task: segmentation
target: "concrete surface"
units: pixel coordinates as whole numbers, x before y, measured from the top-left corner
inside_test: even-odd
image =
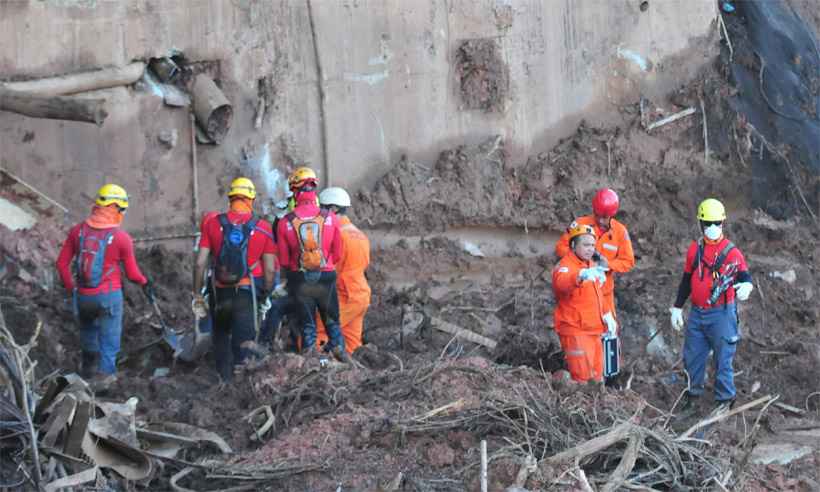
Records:
[[[311,162],[333,184],[354,188],[374,182],[403,152],[417,159],[433,159],[442,149],[499,133],[508,139],[512,162],[523,162],[528,155],[548,148],[573,130],[581,118],[598,120],[615,105],[635,102],[640,93],[657,96],[679,85],[707,60],[707,37],[714,35],[715,2],[711,0],[650,0],[645,12],[637,0],[332,0],[311,0],[312,24],[307,0],[192,0],[184,2],[152,0],[24,0],[0,3],[0,78],[21,80],[127,63],[179,49],[194,61],[219,60],[219,82],[235,108],[234,125],[223,146],[199,146],[200,203],[203,210],[224,206],[222,195],[230,179],[240,173],[252,175],[264,196],[275,195],[290,164]],[[68,206],[78,218],[86,213],[90,197],[106,179],[122,183],[132,195],[132,205],[125,225],[138,236],[189,231],[192,226],[191,172],[188,119],[185,110],[171,109],[150,93],[123,88],[106,91],[110,116],[102,129],[85,124],[32,119],[0,112],[0,164]],[[510,91],[502,113],[462,109],[453,60],[461,41],[485,37],[498,43],[509,73]],[[260,131],[253,129],[259,79],[270,80],[275,95]],[[172,150],[158,143],[158,134],[177,129],[180,141]]]

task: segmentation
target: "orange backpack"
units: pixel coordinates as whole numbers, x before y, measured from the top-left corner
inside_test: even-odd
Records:
[[[318,216],[306,218],[300,218],[293,213],[288,214],[287,218],[294,230],[298,240],[300,249],[299,260],[299,269],[302,271],[320,271],[327,263],[322,246],[323,242],[322,237],[323,228],[328,218],[329,211],[323,209]]]

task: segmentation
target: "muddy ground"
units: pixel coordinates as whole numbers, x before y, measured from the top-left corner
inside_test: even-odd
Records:
[[[743,335],[735,365],[740,405],[770,393],[797,411],[771,405],[762,413],[759,407],[707,429],[697,450],[722,472],[718,473],[688,454],[690,473],[655,472],[657,489],[689,490],[714,487],[713,478],[731,490],[817,490],[820,473],[820,447],[814,431],[820,418],[820,334],[816,301],[820,255],[817,226],[797,200],[799,183],[778,181],[769,192],[780,197],[781,220],[752,207],[753,174],[748,157],[759,145],[726,102],[733,90],[725,72],[725,53],[694,82],[663,99],[620,107],[621,124],[602,129],[584,125],[553,149],[520,163],[507,160],[503,138],[491,136],[481,145],[445,150],[435,162],[401,161],[372,188],[355,194],[354,218],[373,239],[372,304],[366,322],[366,348],[355,355],[361,368],[334,365],[325,370],[297,355],[280,353],[249,368],[230,387],[219,387],[210,356],[198,364],[171,363],[170,352],[161,344],[135,350],[159,337],[159,327],[139,289],[128,286],[121,376],[104,398],[121,401],[133,395],[139,397],[138,418],[153,422],[176,421],[197,425],[221,434],[237,452],[229,462],[246,467],[285,463],[299,465],[291,478],[257,484],[260,490],[477,490],[479,440],[489,440],[491,491],[515,484],[525,456],[549,457],[633,417],[670,439],[710,412],[708,398],[695,419],[676,419],[673,409],[687,381],[680,362],[681,335],[670,329],[667,315],[678,284],[685,250],[698,233],[694,217],[697,202],[710,195],[724,200],[730,216],[725,231],[746,255],[757,289],[739,309]],[[593,192],[604,185],[617,189],[622,201],[618,218],[628,226],[638,260],[634,270],[618,278],[617,299],[627,373],[617,387],[602,389],[564,382],[561,355],[552,326],[553,299],[550,283],[554,240],[575,216],[587,213]],[[45,275],[53,248],[34,247],[43,237],[16,236],[13,250],[4,239],[5,253],[17,259],[17,274],[7,274],[0,286],[0,303],[7,323],[21,340],[27,339],[39,319],[44,322],[35,353],[38,376],[76,369],[79,359],[77,332],[61,289],[39,290],[30,280]],[[179,329],[192,325],[189,296],[192,258],[157,247],[139,251],[140,266],[156,281],[168,324]],[[552,467],[542,462],[521,485],[534,490],[579,490],[581,481],[574,466]],[[750,452],[759,444],[809,445],[809,453],[787,465],[751,463]],[[604,485],[626,448],[625,443],[580,463],[594,487]],[[431,327],[430,318],[440,318],[498,341],[495,351],[456,339]],[[539,436],[537,429],[516,434],[506,420],[521,428],[526,409],[555,416],[563,432]],[[648,132],[645,125],[688,107],[700,108],[703,99],[710,148],[705,152],[702,112]],[[253,409],[270,404],[276,425],[259,440],[251,436],[260,423],[245,418]],[[160,474],[137,488],[165,490],[179,463],[168,463]],[[236,483],[206,478],[198,471],[185,485],[208,490]],[[643,481],[638,472],[651,472],[651,454],[642,454],[628,480]],[[160,367],[172,368],[168,377],[152,377]],[[190,462],[208,455],[204,450],[185,457]]]

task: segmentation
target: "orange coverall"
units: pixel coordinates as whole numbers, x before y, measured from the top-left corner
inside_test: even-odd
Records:
[[[344,338],[346,351],[351,354],[362,345],[363,321],[371,299],[371,291],[364,274],[370,262],[370,244],[366,235],[353,225],[348,217],[339,215],[342,246],[342,257],[336,265],[337,279],[337,290],[339,299],[341,332]],[[317,333],[317,344],[320,346],[328,340],[326,332],[320,317],[316,317]]]
[[[572,252],[563,258],[553,269],[552,278],[552,285],[557,304],[554,314],[554,325],[562,347],[569,372],[574,380],[583,382],[589,380],[601,381],[603,377],[603,351],[602,334],[607,330],[602,318],[604,311],[603,287],[596,281],[577,282],[580,270],[592,266],[594,262],[585,262]]]
[[[587,215],[576,219],[577,223],[593,226],[597,239],[596,248],[597,252],[606,258],[610,270],[606,272],[606,282],[603,287],[604,305],[604,312],[610,311],[616,318],[614,292],[615,284],[614,273],[625,273],[631,270],[635,264],[634,254],[629,234],[625,226],[612,217],[609,231],[604,231],[597,225],[594,215]],[[560,260],[572,252],[569,246],[569,236],[566,231],[557,242],[555,246],[555,252]]]

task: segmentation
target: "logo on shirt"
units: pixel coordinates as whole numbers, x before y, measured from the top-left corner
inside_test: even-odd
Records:
[[[604,243],[602,248],[613,251],[617,251],[618,249],[619,248],[615,245],[607,243]]]

